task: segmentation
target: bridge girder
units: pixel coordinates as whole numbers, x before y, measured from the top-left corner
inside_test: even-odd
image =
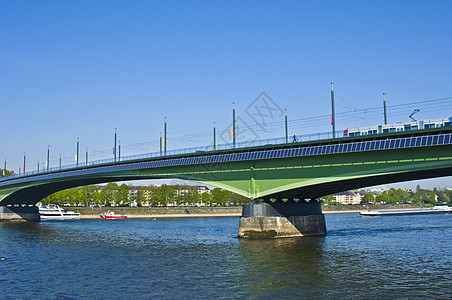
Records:
[[[252,199],[285,198],[316,198],[321,196],[356,188],[403,181],[448,176],[452,175],[452,144],[435,146],[344,153],[254,160],[210,163],[211,164],[187,165],[147,168],[141,164],[124,163],[119,169],[110,166],[87,168],[87,175],[79,170],[63,171],[53,176],[36,176],[20,182],[11,181],[11,184],[0,186],[0,205],[33,205],[45,197],[57,191],[78,186],[117,181],[176,178],[199,182],[229,190]]]

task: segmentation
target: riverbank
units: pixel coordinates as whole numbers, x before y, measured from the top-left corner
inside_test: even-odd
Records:
[[[209,217],[240,217],[242,213],[242,206],[236,206],[234,207],[103,207],[101,212],[112,211],[116,213],[125,215],[129,218],[146,218],[150,219],[159,218],[186,218]],[[335,213],[357,213],[361,211],[368,211],[366,206],[359,205],[341,205],[337,206],[322,206],[322,210],[324,214]],[[82,219],[90,219],[99,218],[100,211],[99,208],[81,207],[65,207],[65,209],[80,213]],[[406,210],[418,208],[422,207],[418,205],[404,204],[398,205],[371,205],[367,207],[371,210],[378,210],[382,211],[387,210]]]

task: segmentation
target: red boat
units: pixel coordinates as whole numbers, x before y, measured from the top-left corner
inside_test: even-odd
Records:
[[[100,218],[105,219],[123,219],[128,218],[124,215],[114,214],[116,213],[112,211],[108,211],[108,212],[100,214]]]

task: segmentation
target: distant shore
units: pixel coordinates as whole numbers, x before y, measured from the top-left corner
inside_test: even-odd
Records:
[[[81,219],[98,219],[101,212],[112,211],[118,214],[122,214],[127,216],[127,218],[140,219],[175,218],[189,218],[212,217],[240,217],[242,214],[242,206],[235,206],[233,207],[103,207],[101,211],[99,208],[79,207],[65,207],[65,209],[81,213]],[[349,206],[342,205],[340,206],[322,206],[322,210],[324,214],[337,213],[358,213],[361,211],[367,211],[367,207],[359,205]],[[422,207],[416,205],[373,205],[368,207],[371,210],[408,210]]]

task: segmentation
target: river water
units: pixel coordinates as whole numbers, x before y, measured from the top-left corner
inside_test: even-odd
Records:
[[[239,218],[207,218],[140,220],[136,219],[112,220],[49,221],[38,223],[0,223],[0,299],[152,299],[160,298],[227,299],[235,298],[254,299],[359,299],[380,298],[423,299],[427,298],[452,299],[452,214],[380,217],[360,217],[354,214],[325,214],[328,233],[326,237],[311,237],[269,240],[242,240],[237,238]]]

